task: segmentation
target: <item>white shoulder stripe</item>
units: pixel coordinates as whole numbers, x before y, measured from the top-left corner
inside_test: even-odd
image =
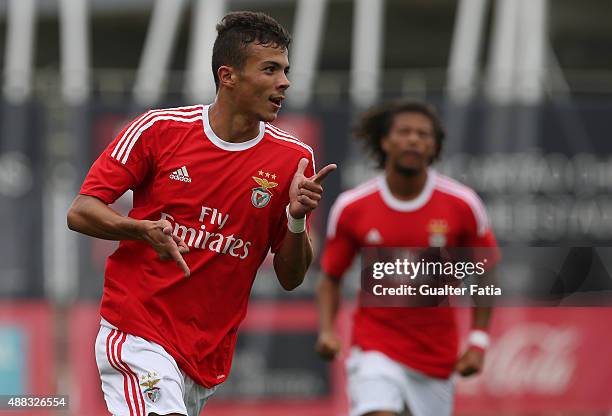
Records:
[[[281,130],[269,123],[266,123],[266,128],[269,133],[274,135],[274,137],[278,138],[280,137],[288,139],[295,142],[312,151],[312,148],[308,145],[296,137],[289,134]]]
[[[195,111],[203,106],[199,105],[197,106],[189,106],[166,109],[149,110],[140,117],[133,122],[131,124],[117,144],[111,155],[113,157],[117,156],[117,160],[121,157],[116,155],[120,148],[122,154],[125,149],[125,145],[124,141],[130,140],[128,138],[139,125],[148,117],[154,114],[165,112],[176,112],[180,110],[190,110]],[[187,113],[184,111],[180,111],[180,113]]]
[[[436,182],[436,189],[440,191],[457,197],[465,202],[470,208],[476,221],[478,235],[480,236],[484,235],[487,230],[490,226],[490,221],[486,212],[486,210],[482,201],[474,191],[467,187],[453,181],[442,179]]]
[[[491,225],[483,203],[477,195],[473,191],[461,189],[451,185],[445,184],[438,184],[438,190],[456,196],[465,202],[470,208],[476,220],[478,229],[478,234],[483,235],[486,230]]]
[[[316,168],[314,155],[313,150],[311,147],[304,143],[296,139],[294,139],[282,136],[278,134],[271,129],[267,128],[271,125],[267,124],[266,127],[266,133],[267,133],[271,136],[279,140],[290,142],[298,145],[308,150],[311,156],[313,164],[313,170],[316,174]]]
[[[450,178],[443,176],[438,176],[441,186],[446,186],[450,191],[455,190],[461,193],[466,196],[465,197],[474,202],[473,208],[479,211],[481,217],[487,218],[486,209],[482,201],[475,191],[468,187]]]
[[[300,141],[298,138],[283,130],[275,126],[270,123],[266,123],[266,126],[276,132],[276,133],[285,137],[292,138],[292,139]]]
[[[132,133],[135,128],[145,119],[152,114],[156,110],[150,110],[142,115],[132,123],[118,142],[111,154],[112,157],[115,158],[119,149],[121,148],[124,141],[129,140],[128,138]]]
[[[167,115],[167,113],[162,113],[164,114],[158,116],[151,119],[147,123],[140,127],[130,140],[129,145],[122,159],[120,160],[122,164],[126,164],[130,153],[133,147],[142,133],[158,121],[163,120],[170,120],[184,122],[193,122],[202,120],[202,115],[200,114],[194,117],[190,118],[186,118],[175,116]]]
[[[118,160],[122,160],[122,157],[128,148],[130,149],[134,145],[129,146],[134,136],[139,129],[151,119],[160,115],[171,115],[187,117],[199,114],[201,118],[200,110],[188,111],[190,112],[182,111],[153,110],[146,113],[130,125],[122,137],[118,142],[111,154],[112,157]]]
[[[136,122],[131,125],[117,145],[112,155],[110,155],[114,157],[118,160],[121,160],[123,154],[126,150],[131,142],[134,134],[140,127],[153,117],[163,114],[171,115],[186,116],[190,116],[194,115],[199,114],[200,110],[184,111],[153,110],[147,113]]]
[[[344,192],[339,196],[331,207],[327,227],[327,238],[334,238],[335,236],[339,219],[344,209],[352,203],[377,191],[378,191],[378,182],[377,178],[371,179],[373,180],[368,181],[354,189]]]

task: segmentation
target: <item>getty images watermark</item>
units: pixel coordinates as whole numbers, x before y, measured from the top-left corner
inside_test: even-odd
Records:
[[[474,297],[478,298],[497,297],[502,295],[503,289],[492,280],[491,272],[501,257],[498,248],[475,249],[417,248],[363,248],[362,253],[362,302],[368,306],[449,306],[451,297]]]
[[[365,307],[503,306],[612,306],[612,279],[607,271],[612,269],[612,248],[576,247],[437,248],[389,248],[371,247],[362,249],[361,285],[360,302]]]
[[[372,266],[372,279],[381,281],[373,286],[373,295],[382,296],[388,295],[393,296],[412,296],[416,295],[429,296],[469,295],[476,296],[498,296],[502,295],[502,289],[492,284],[483,286],[476,284],[471,284],[467,287],[446,283],[440,286],[439,281],[441,276],[462,280],[467,277],[481,277],[485,275],[488,258],[478,262],[466,261],[426,261],[422,259],[418,261],[412,261],[405,258],[389,262],[375,262]],[[390,288],[381,279],[408,279],[412,282],[419,278],[424,279],[425,277],[436,278],[436,282],[428,283],[422,283],[418,285],[406,284],[395,285],[395,281]]]

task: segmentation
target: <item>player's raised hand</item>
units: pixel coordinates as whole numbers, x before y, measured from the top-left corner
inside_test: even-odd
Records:
[[[175,261],[186,277],[190,277],[190,270],[182,256],[182,254],[189,252],[189,248],[181,238],[172,234],[172,227],[169,221],[165,220],[147,221],[145,227],[143,238],[151,245],[158,255],[160,259],[165,260],[173,259]]]
[[[480,373],[482,371],[484,364],[484,352],[480,349],[471,347],[466,350],[456,363],[455,369],[460,375],[465,377]]]
[[[317,208],[322,196],[323,190],[322,183],[329,173],[336,169],[338,165],[332,164],[327,165],[314,175],[308,178],[304,174],[306,168],[309,162],[307,158],[302,158],[299,162],[289,190],[289,200],[290,198],[289,212],[292,217],[297,219],[302,218],[309,212]]]

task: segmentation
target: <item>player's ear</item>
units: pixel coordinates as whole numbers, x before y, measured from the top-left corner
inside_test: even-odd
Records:
[[[217,73],[220,85],[228,88],[234,88],[236,81],[236,76],[234,68],[230,66],[220,66]]]
[[[380,138],[380,143],[382,150],[386,153],[390,152],[389,151],[389,141],[387,136]]]

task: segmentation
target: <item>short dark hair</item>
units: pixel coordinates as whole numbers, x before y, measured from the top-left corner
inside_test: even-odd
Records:
[[[359,140],[363,142],[365,148],[375,159],[379,168],[384,168],[386,161],[386,155],[381,145],[381,140],[389,134],[395,116],[401,113],[418,113],[424,115],[431,121],[433,128],[433,132],[437,147],[436,152],[432,161],[439,158],[446,133],[439,117],[434,107],[422,102],[406,100],[396,100],[373,107],[363,113],[359,118],[353,132],[355,137]]]
[[[291,37],[287,30],[274,19],[268,15],[260,12],[242,11],[227,13],[216,26],[217,36],[213,47],[212,62],[212,67],[216,88],[219,89],[218,68],[227,65],[242,69],[247,58],[247,45],[252,43],[284,49],[288,49]]]

